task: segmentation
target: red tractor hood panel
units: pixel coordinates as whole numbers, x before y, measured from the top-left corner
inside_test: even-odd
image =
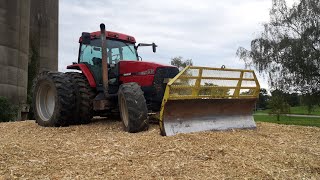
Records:
[[[143,61],[120,61],[120,75],[122,75],[128,73],[136,73],[141,72],[151,69],[153,69],[155,72],[158,67],[174,67],[176,66],[167,65],[159,63]]]
[[[174,66],[161,64],[159,63],[150,62],[142,61],[120,61],[120,78],[119,78],[122,83],[136,82],[137,83],[141,86],[143,87],[148,86],[152,86],[153,84],[154,78],[154,74],[159,67],[176,67]]]

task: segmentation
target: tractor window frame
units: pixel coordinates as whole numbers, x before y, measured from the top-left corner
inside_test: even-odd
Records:
[[[120,61],[127,61],[125,60],[132,61],[139,61],[139,56],[136,48],[135,47],[135,43],[124,41],[122,41],[118,39],[109,39],[108,37],[107,42],[107,47],[108,63],[116,64],[117,63]],[[110,54],[110,48],[108,46],[108,42],[111,42],[109,41],[113,41],[117,43],[121,42],[126,44],[127,46],[119,47],[112,48],[111,51],[112,52],[114,52],[116,49],[118,52],[119,56],[117,57]],[[87,61],[81,61],[82,50],[82,46],[84,45],[81,41],[79,45],[78,59],[78,63],[83,63]],[[135,58],[128,59],[124,59],[124,53],[128,53],[130,51],[131,53],[131,49],[133,51],[132,56],[130,56]],[[91,42],[96,41],[94,44],[90,45],[91,46],[95,46],[93,45],[97,44],[99,45],[95,47],[101,47],[99,41],[101,39],[92,39]],[[130,49],[128,48],[124,49],[129,46],[128,45],[130,45]],[[113,57],[118,59],[118,61],[117,62],[115,58],[114,60]]]

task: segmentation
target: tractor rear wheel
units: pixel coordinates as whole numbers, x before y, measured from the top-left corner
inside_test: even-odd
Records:
[[[73,110],[73,114],[74,124],[86,124],[90,123],[92,118],[93,118],[93,99],[95,95],[95,92],[93,88],[91,88],[87,79],[82,73],[74,72],[67,72],[66,74],[69,76],[72,82],[74,90],[75,100],[75,105]]]
[[[118,96],[118,100],[120,112],[120,116],[122,120],[125,131],[132,133],[134,133],[142,131],[147,130],[149,125],[148,118],[148,111],[143,91],[142,91],[140,86],[136,83],[125,83],[127,84],[122,84],[119,88]]]
[[[59,72],[43,72],[38,75],[34,81],[33,90],[33,101],[32,106],[34,111],[34,115],[37,123],[42,126],[48,127],[57,126],[65,126],[69,125],[72,121],[72,111],[74,104],[75,98],[73,94],[73,90],[70,78],[64,74]]]

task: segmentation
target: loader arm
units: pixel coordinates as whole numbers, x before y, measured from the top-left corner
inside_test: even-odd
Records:
[[[254,106],[259,95],[260,86],[254,71],[250,70],[216,68],[188,66],[170,81],[167,85],[161,108],[160,117],[160,124],[161,134],[169,136],[181,133],[186,133],[213,130],[224,130],[238,128],[255,128],[256,126],[252,115]]]

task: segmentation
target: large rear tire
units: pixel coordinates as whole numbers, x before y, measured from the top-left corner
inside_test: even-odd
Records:
[[[72,82],[74,89],[75,100],[75,104],[72,115],[73,113],[74,124],[86,124],[90,123],[92,118],[93,118],[93,99],[95,95],[95,89],[91,88],[87,79],[82,73],[72,72],[65,73],[69,76]]]
[[[32,105],[36,121],[40,126],[50,127],[57,126],[65,126],[69,125],[72,121],[72,110],[74,106],[75,99],[70,78],[64,74],[59,72],[43,72],[38,75],[34,81],[33,92],[33,101]]]
[[[127,84],[122,84],[119,88],[118,95],[118,99],[120,112],[120,116],[122,120],[125,131],[132,133],[140,132],[148,129],[149,124],[148,115],[148,111],[144,94],[140,87],[137,83],[125,83]]]

